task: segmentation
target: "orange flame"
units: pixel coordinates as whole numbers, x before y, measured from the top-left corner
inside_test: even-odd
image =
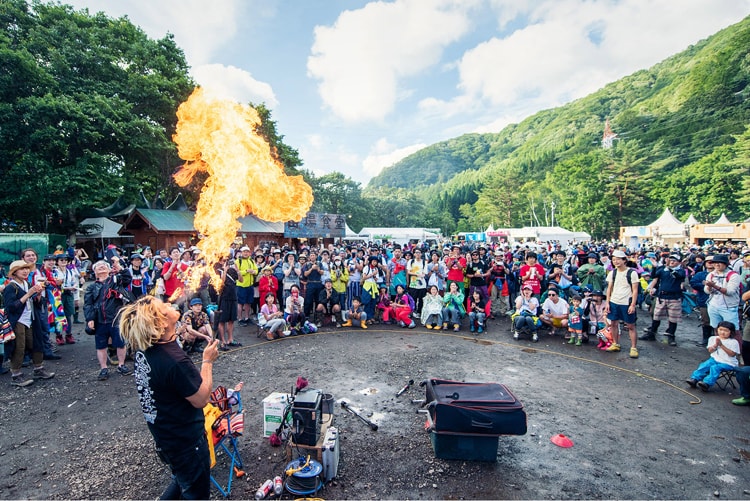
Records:
[[[186,162],[173,177],[179,186],[186,186],[198,172],[206,172],[208,176],[201,192],[193,225],[202,237],[198,244],[213,284],[220,288],[220,280],[214,271],[214,264],[226,255],[241,226],[238,219],[251,213],[266,221],[299,221],[305,216],[313,202],[312,188],[299,176],[286,176],[281,164],[272,157],[270,144],[254,130],[262,122],[255,109],[249,106],[208,96],[204,89],[197,87],[187,101],[180,105],[177,113],[178,123],[173,139],[178,147],[178,154]],[[191,277],[191,288],[196,289],[201,275],[197,273]]]

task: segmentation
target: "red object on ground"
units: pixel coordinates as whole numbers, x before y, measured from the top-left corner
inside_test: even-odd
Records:
[[[551,437],[551,442],[557,446],[565,448],[569,448],[573,446],[573,441],[563,434],[558,434]]]

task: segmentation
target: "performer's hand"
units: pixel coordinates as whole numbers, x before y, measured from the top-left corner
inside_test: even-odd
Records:
[[[219,344],[219,339],[215,339],[210,342],[204,350],[202,356],[202,360],[213,362],[218,358],[219,352],[218,348]]]

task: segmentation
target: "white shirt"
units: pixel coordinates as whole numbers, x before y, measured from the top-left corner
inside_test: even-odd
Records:
[[[708,341],[707,345],[709,348],[715,346],[717,339],[721,339],[721,343],[728,349],[734,352],[736,356],[731,357],[720,347],[709,355],[717,362],[737,367],[738,365],[738,360],[736,354],[740,352],[739,343],[735,338],[731,337],[726,339],[722,339],[717,336],[711,336]]]
[[[567,315],[569,312],[569,305],[564,299],[560,298],[556,304],[553,300],[548,297],[545,301],[542,306],[542,311],[547,314],[554,316],[558,316]]]

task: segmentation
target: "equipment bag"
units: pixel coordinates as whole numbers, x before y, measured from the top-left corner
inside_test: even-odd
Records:
[[[527,430],[526,416],[523,405],[504,384],[492,383],[481,383],[461,382],[437,379],[428,379],[420,384],[426,387],[426,402],[436,431],[483,434],[488,435],[524,435]]]

